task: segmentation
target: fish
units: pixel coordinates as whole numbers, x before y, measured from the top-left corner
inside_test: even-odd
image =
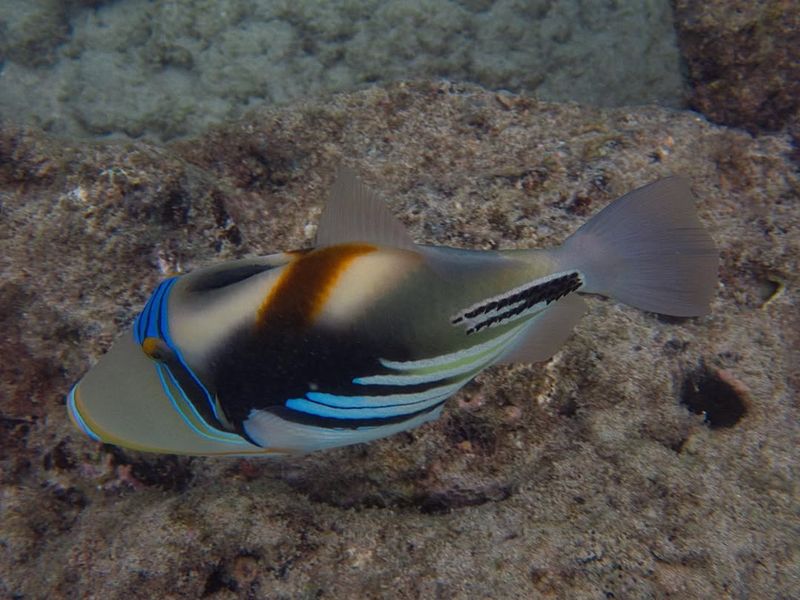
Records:
[[[230,261],[167,278],[158,285],[132,325],[69,392],[66,403],[71,421],[93,440],[139,451],[202,456],[291,456],[376,440],[438,419],[447,400],[483,370],[493,365],[547,361],[562,347],[587,309],[584,294],[606,296],[644,311],[682,317],[708,315],[717,283],[718,253],[714,241],[697,216],[689,181],[672,175],[624,195],[603,208],[558,247],[546,249],[475,250],[417,244],[389,208],[350,168],[340,168],[320,219],[313,247]]]

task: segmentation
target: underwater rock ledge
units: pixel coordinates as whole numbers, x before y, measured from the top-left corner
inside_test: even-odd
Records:
[[[444,83],[403,83],[257,113],[188,141],[161,147],[140,143],[105,144],[63,141],[4,123],[0,129],[0,318],[2,322],[0,504],[0,593],[14,597],[194,598],[299,597],[659,597],[800,596],[800,572],[792,558],[797,501],[798,377],[789,365],[800,363],[798,300],[798,176],[788,157],[792,147],[786,136],[759,136],[710,124],[696,114],[656,108],[596,110]],[[282,462],[196,459],[144,455],[93,444],[68,424],[63,399],[70,386],[131,321],[163,274],[237,257],[308,245],[336,165],[351,165],[390,205],[418,241],[474,248],[547,246],[559,243],[598,209],[628,190],[673,172],[690,178],[701,216],[721,249],[720,287],[708,318],[668,320],[601,299],[589,299],[590,310],[564,348],[547,364],[492,368],[450,401],[440,421],[378,442]]]
[[[798,50],[800,46],[800,5],[790,0],[771,0],[756,3],[743,0],[714,0],[700,3],[687,0],[674,0],[673,4],[679,45],[687,64],[691,86],[690,106],[701,112],[714,122],[744,128],[753,133],[761,131],[776,131],[786,128],[792,133],[796,146],[800,135],[800,63]]]

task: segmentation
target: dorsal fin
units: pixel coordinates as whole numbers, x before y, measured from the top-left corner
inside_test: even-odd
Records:
[[[417,249],[403,225],[390,211],[387,205],[359,180],[354,171],[346,167],[339,167],[329,200],[320,217],[315,244],[317,248],[352,242],[361,242],[406,249]]]

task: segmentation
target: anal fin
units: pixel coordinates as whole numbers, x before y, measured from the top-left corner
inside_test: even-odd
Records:
[[[520,334],[518,340],[511,345],[506,352],[497,359],[494,364],[507,364],[523,362],[531,363],[545,361],[554,355],[566,341],[575,326],[586,311],[586,304],[577,294],[572,293],[552,303],[541,313],[533,318],[526,330]]]

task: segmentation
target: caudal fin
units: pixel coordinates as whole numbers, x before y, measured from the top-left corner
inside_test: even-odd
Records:
[[[669,177],[630,192],[610,204],[575,232],[555,253],[558,263],[565,269],[580,269],[585,279],[585,286],[579,291],[610,296],[640,309],[676,316],[694,316],[706,314],[717,283],[718,253],[714,242],[697,217],[688,181],[678,177]]]

